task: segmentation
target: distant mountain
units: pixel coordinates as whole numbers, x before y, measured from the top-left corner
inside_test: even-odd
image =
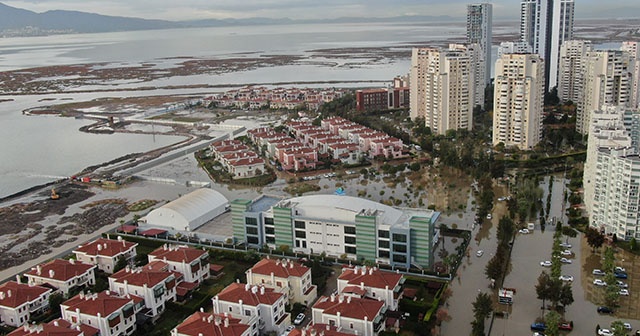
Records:
[[[28,27],[37,28],[41,30],[51,30],[58,31],[63,30],[81,33],[90,33],[135,30],[158,29],[173,28],[184,27],[179,23],[169,21],[109,16],[82,12],[57,10],[38,13],[22,9],[11,7],[0,3],[0,31],[5,30],[19,30]]]
[[[229,26],[283,24],[301,24],[324,23],[371,23],[394,22],[411,22],[458,21],[461,19],[448,16],[397,16],[395,17],[375,18],[357,17],[343,17],[331,19],[302,19],[304,20],[285,18],[274,19],[272,18],[261,18],[261,17],[241,19],[208,19],[189,21],[181,21],[184,25],[192,27],[206,27]]]

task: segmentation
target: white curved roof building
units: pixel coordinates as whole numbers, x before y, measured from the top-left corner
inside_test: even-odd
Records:
[[[235,240],[255,246],[267,244],[274,248],[286,246],[297,252],[320,254],[324,252],[328,255],[369,260],[406,267],[431,267],[433,262],[432,248],[438,237],[435,223],[440,214],[429,209],[398,208],[358,197],[331,195],[311,195],[286,199],[263,196],[253,201],[240,199],[231,202],[233,233]]]
[[[151,211],[145,218],[147,226],[162,227],[177,231],[192,231],[225,212],[229,203],[225,196],[214,190],[206,188],[201,188],[179,198],[158,208]]]

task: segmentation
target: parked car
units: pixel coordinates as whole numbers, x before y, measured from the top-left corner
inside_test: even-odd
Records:
[[[628,276],[626,272],[615,272],[614,274],[615,278],[622,279],[627,279],[628,277]]]
[[[603,271],[599,269],[594,269],[592,272],[593,275],[602,276],[604,276],[606,273]]]
[[[572,246],[571,244],[567,243],[561,243],[560,246],[566,248],[571,248]]]
[[[564,322],[560,322],[558,326],[559,329],[562,330],[571,331],[573,328],[573,322],[571,321],[566,321]]]
[[[297,325],[301,324],[304,320],[306,316],[305,315],[304,313],[299,313],[296,317],[294,321],[294,324]]]
[[[530,232],[528,229],[524,228],[522,229],[521,230],[520,228],[519,233],[524,234],[529,234]]]
[[[573,281],[573,276],[569,275],[562,275],[558,278],[562,281],[571,281],[569,282]]]
[[[563,263],[567,264],[571,264],[572,262],[571,260],[563,257],[563,258],[560,259],[560,262]]]
[[[295,329],[296,328],[292,325],[288,326],[285,330],[285,331],[287,334]]]
[[[552,265],[551,261],[547,261],[549,260],[545,261],[541,261],[540,264],[541,266],[546,267],[550,267]]]
[[[627,322],[623,323],[624,329],[628,330],[632,330],[633,329],[631,324],[629,323],[625,323]]]
[[[628,284],[625,283],[619,280],[617,280],[616,283],[620,288],[628,288]]]
[[[600,279],[594,279],[593,284],[597,286],[603,286],[601,287],[607,286],[606,282]]]
[[[622,267],[617,266],[616,268],[615,266],[614,272],[626,272],[626,269]]]
[[[488,213],[490,214],[487,214],[486,218],[490,220],[491,218],[492,220],[492,214]]]
[[[531,324],[531,330],[536,331],[545,331],[546,329],[546,324],[542,322],[535,322]]]
[[[629,290],[627,289],[620,289],[619,294],[620,295],[625,296],[629,296]]]
[[[561,254],[561,255],[565,256],[569,256],[573,255],[573,252],[572,251],[567,249],[567,250],[562,251]]]
[[[613,314],[613,309],[605,306],[600,306],[598,307],[597,308],[597,312],[603,314]]]
[[[483,254],[484,253],[483,250],[479,250],[476,252],[476,255],[477,257],[481,257]]]
[[[608,329],[599,329],[598,331],[598,335],[603,336],[614,336],[613,332]]]

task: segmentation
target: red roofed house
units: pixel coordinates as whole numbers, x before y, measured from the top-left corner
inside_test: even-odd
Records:
[[[96,265],[86,264],[72,259],[68,260],[56,259],[43,265],[38,265],[25,274],[30,285],[39,285],[48,284],[60,290],[65,297],[69,295],[69,291],[73,288],[85,286],[90,286],[95,284],[95,273]]]
[[[100,336],[110,336],[131,335],[136,329],[136,314],[144,308],[144,300],[136,296],[130,296],[120,297],[108,291],[104,291],[96,294],[87,294],[81,293],[66,301],[60,305],[62,318],[74,324],[81,323],[100,329]]]
[[[205,313],[201,311],[193,314],[186,319],[179,325],[171,331],[171,336],[248,336],[252,335],[251,330],[247,324],[243,324],[240,319],[234,318],[226,314],[219,314]]]
[[[300,329],[295,329],[290,332],[287,336],[352,336],[356,334],[352,332],[344,332],[341,328],[339,332],[337,327],[327,324],[311,324],[307,326]]]
[[[230,174],[235,178],[248,178],[261,175],[265,173],[265,161],[261,158],[256,157],[254,158],[245,158],[234,160],[228,160],[228,169]]]
[[[77,260],[83,263],[97,265],[97,268],[109,274],[113,273],[114,270],[117,263],[120,258],[125,258],[128,262],[132,262],[136,255],[136,251],[137,243],[128,242],[119,237],[118,240],[113,240],[101,238],[84,245],[81,245],[73,251]]]
[[[150,310],[146,313],[150,317],[156,317],[163,313],[165,309],[165,301],[176,301],[176,277],[172,272],[159,270],[155,270],[151,267],[144,266],[133,270],[128,267],[114,274],[109,277],[109,290],[122,296],[132,294],[144,298],[146,308]]]
[[[33,335],[44,336],[99,336],[100,334],[98,329],[84,324],[76,325],[62,319],[56,319],[45,324],[31,325],[26,325],[11,332],[6,336],[29,336]]]
[[[248,285],[262,285],[268,288],[272,288],[284,294],[289,303],[300,303],[307,305],[313,302],[317,296],[317,287],[311,283],[311,269],[299,263],[291,261],[265,258],[258,262],[250,269],[246,271]]]
[[[338,278],[337,283],[338,287],[337,289],[339,293],[349,294],[350,293],[363,297],[384,301],[390,310],[398,310],[398,302],[401,297],[404,278],[402,274],[380,270],[374,267],[370,267],[362,266],[363,267],[344,268],[342,273]]]
[[[364,299],[348,296],[338,296],[332,295],[329,297],[323,296],[316,302],[312,308],[312,316],[314,324],[320,323],[323,324],[335,325],[338,330],[357,333],[359,335],[369,336],[376,335],[385,328],[384,315],[386,308],[386,304],[382,301],[375,300],[364,298]]]
[[[209,277],[209,255],[207,251],[192,248],[185,246],[175,246],[166,244],[148,254],[149,263],[158,260],[168,264],[168,270],[180,273],[184,276],[184,281],[188,282],[199,283]]]
[[[246,284],[236,283],[232,283],[219,293],[212,299],[213,303],[213,312],[216,314],[222,314],[227,313],[235,318],[241,319],[242,323],[250,325],[252,335],[264,334],[271,331],[275,331],[278,334],[282,333],[291,323],[291,319],[289,314],[285,312],[285,306],[287,302],[284,295],[264,286],[253,286]]]
[[[32,315],[36,315],[48,308],[49,303],[49,299],[52,289],[39,286],[32,286],[14,281],[10,281],[0,285],[0,323],[14,327],[18,327],[28,323]]]

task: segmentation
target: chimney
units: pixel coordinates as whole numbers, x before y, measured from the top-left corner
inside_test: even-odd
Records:
[[[347,303],[351,303],[351,296],[347,296]]]
[[[108,290],[105,291],[105,292],[107,296],[110,296],[111,294],[112,293]]]
[[[41,265],[37,265],[36,267],[36,271],[37,275],[39,275],[40,276],[42,272],[42,268]]]
[[[343,303],[344,299],[344,297],[345,296],[341,295],[339,297],[339,303]]]
[[[230,319],[226,318],[224,320],[224,327],[227,328],[229,327],[229,320]]]
[[[100,244],[97,245],[97,250],[100,251],[102,251],[102,245]]]
[[[103,247],[106,251],[107,247],[107,243],[106,242],[103,244]]]
[[[292,269],[294,265],[292,261],[290,264],[290,269]]]
[[[361,282],[360,285],[360,289],[364,289],[364,282]]]
[[[19,274],[16,274],[16,282],[19,284],[21,284],[21,278]]]
[[[79,297],[80,299],[84,299],[84,295],[85,296],[83,291],[82,290],[79,294]]]
[[[245,291],[249,291],[251,287],[249,284],[245,284]]]
[[[203,313],[204,313],[204,308],[202,307],[200,307],[200,312]]]
[[[69,259],[69,263],[73,265],[75,264],[75,259]]]
[[[53,270],[49,270],[49,276],[50,278],[54,278],[55,274],[55,271]]]
[[[266,287],[262,286],[260,288],[260,294],[263,295],[265,294],[265,288]]]
[[[0,300],[4,300],[5,298],[5,293],[0,291]]]
[[[369,275],[373,275],[372,274],[374,270],[373,268],[369,268]]]
[[[335,302],[335,294],[331,294],[330,298],[331,302]]]
[[[54,326],[58,327],[59,326],[59,322],[56,320],[52,321],[54,322]]]
[[[366,267],[364,265],[362,268],[362,273],[360,274],[365,275],[366,275],[367,271]]]
[[[251,291],[253,294],[257,294],[258,292],[258,288],[257,286],[253,286],[251,289]]]

